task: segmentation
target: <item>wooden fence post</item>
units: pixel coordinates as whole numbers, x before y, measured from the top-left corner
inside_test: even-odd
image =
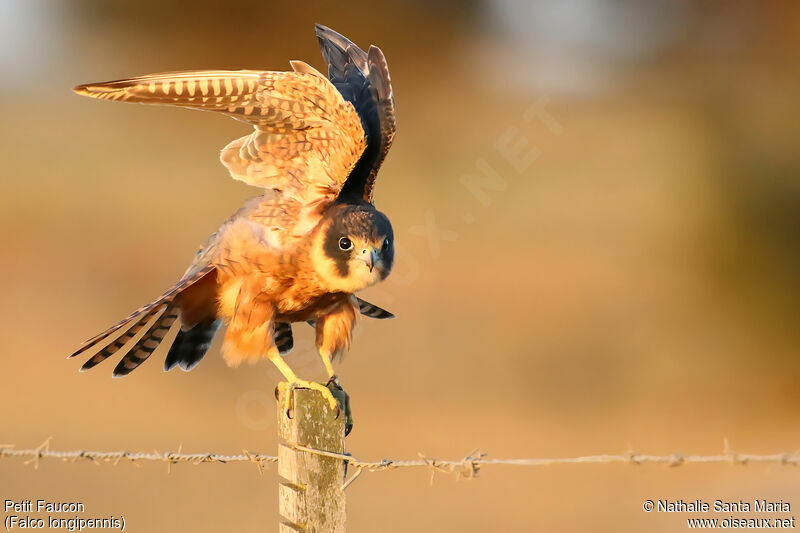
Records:
[[[280,478],[279,494],[280,532],[285,533],[301,531],[311,533],[344,532],[346,522],[343,461],[294,449],[292,445],[299,445],[337,453],[345,453],[345,438],[344,431],[345,417],[343,412],[337,417],[318,391],[300,388],[294,389],[293,405],[290,418],[285,411],[285,395],[293,393],[281,388],[278,399],[278,422],[279,434],[278,471]]]

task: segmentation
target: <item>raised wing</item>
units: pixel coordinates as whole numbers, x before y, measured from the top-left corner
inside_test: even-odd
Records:
[[[177,106],[221,113],[253,125],[254,132],[231,143],[222,150],[221,160],[234,178],[255,186],[278,191],[287,201],[292,200],[303,208],[319,211],[335,200],[366,146],[365,135],[360,118],[353,107],[323,75],[301,62],[292,62],[295,72],[247,71],[200,71],[157,74],[102,83],[81,85],[74,89],[78,94],[108,100]]]
[[[362,198],[371,203],[373,202],[373,191],[377,173],[393,141],[396,129],[394,98],[386,59],[379,48],[372,46],[365,52],[345,37],[327,27],[317,24],[316,33],[324,58],[328,64],[328,73],[330,80],[348,102],[352,103],[361,119],[367,138],[367,146],[340,193],[343,200],[357,200]]]

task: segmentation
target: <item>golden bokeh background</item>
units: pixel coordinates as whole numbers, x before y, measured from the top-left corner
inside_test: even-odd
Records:
[[[276,453],[273,389],[279,376],[268,364],[229,370],[219,356],[219,341],[193,373],[162,373],[163,350],[129,377],[112,381],[112,362],[78,375],[79,361],[63,359],[84,340],[157,295],[180,276],[199,244],[255,190],[232,181],[217,160],[219,148],[248,130],[234,121],[204,113],[93,101],[71,94],[72,85],[154,72],[206,68],[286,69],[291,58],[322,68],[312,23],[328,24],[361,45],[378,44],[389,59],[397,101],[398,135],[377,184],[376,202],[393,220],[399,249],[396,269],[387,282],[366,294],[399,317],[390,321],[362,321],[352,351],[337,368],[356,411],[348,448],[358,458],[462,457],[477,447],[495,457],[560,457],[604,453],[718,453],[727,437],[735,450],[757,453],[792,452],[800,442],[800,295],[800,67],[800,9],[794,2],[558,1],[487,0],[422,2],[216,2],[4,0],[0,6],[0,157],[3,297],[0,301],[0,443],[30,448],[53,435],[53,448],[237,453],[242,450]],[[685,516],[642,512],[644,499],[780,499],[800,509],[800,482],[794,467],[710,465],[680,467],[601,465],[536,468],[487,467],[475,481],[411,470],[364,475],[347,490],[350,531],[683,531]],[[125,515],[129,531],[271,531],[277,527],[277,474],[244,465],[183,465],[99,466],[46,461],[37,470],[9,458],[0,462],[2,498],[84,501],[88,516]],[[321,377],[309,327],[297,325],[295,352],[287,359],[304,376]]]

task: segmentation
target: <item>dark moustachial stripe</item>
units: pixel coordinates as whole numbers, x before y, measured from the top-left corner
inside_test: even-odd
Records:
[[[340,203],[332,208],[331,221],[324,238],[323,249],[325,255],[333,261],[338,275],[345,278],[349,275],[349,261],[353,255],[353,250],[344,251],[339,248],[339,239],[343,237],[358,238],[377,243],[388,240],[389,245],[381,248],[379,252],[385,267],[383,271],[384,277],[392,269],[394,258],[394,239],[393,230],[390,222],[384,214],[377,210],[372,205],[362,201],[356,204]]]
[[[345,278],[349,275],[349,267],[348,263],[351,252],[347,251],[342,251],[339,247],[339,239],[349,234],[348,229],[343,223],[343,217],[336,217],[331,224],[326,233],[323,248],[326,256],[333,260],[337,271],[338,275]]]

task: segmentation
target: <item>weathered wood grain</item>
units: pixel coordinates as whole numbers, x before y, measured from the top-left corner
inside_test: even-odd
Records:
[[[279,509],[281,517],[280,532],[287,533],[300,531],[312,533],[344,532],[346,521],[344,492],[342,488],[345,470],[342,460],[293,449],[291,445],[299,445],[343,454],[345,450],[344,414],[332,411],[319,392],[308,389],[298,389],[288,392],[281,389],[278,400],[278,421],[279,435],[278,470],[280,478],[279,497]],[[284,408],[286,394],[294,394],[291,411],[288,416]]]

